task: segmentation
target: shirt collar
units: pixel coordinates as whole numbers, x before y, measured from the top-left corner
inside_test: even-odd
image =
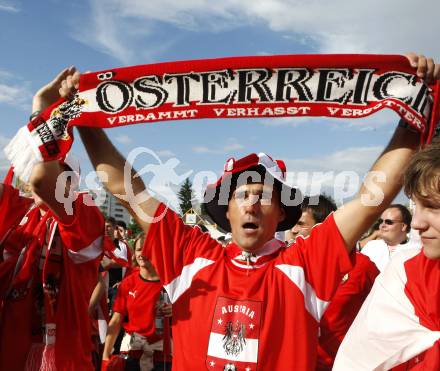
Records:
[[[285,247],[284,242],[275,238],[265,243],[260,249],[251,252],[247,252],[234,243],[229,244],[226,248],[226,253],[229,258],[233,264],[241,268],[248,269],[257,269],[263,267],[271,260],[277,256],[282,248]]]

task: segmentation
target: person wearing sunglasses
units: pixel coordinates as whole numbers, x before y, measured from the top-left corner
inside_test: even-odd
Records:
[[[408,242],[408,234],[411,228],[411,213],[403,204],[391,204],[382,214],[378,221],[379,223],[378,239],[374,240],[368,242],[361,251],[364,255],[368,256],[376,265],[381,272],[383,271],[394,254],[399,251],[417,248],[421,247]]]
[[[407,250],[395,255],[383,272],[377,278],[370,293],[349,330],[337,354],[333,370],[337,371],[354,370],[440,370],[440,364],[440,150],[440,143],[438,139],[413,157],[404,176],[404,192],[416,204],[410,227],[419,232],[422,250],[413,249]],[[388,216],[382,215],[382,219],[392,219]]]
[[[382,171],[388,181],[377,184],[374,190],[365,185],[374,178],[369,176],[356,197],[333,213],[305,239],[298,239],[295,247],[286,248],[283,242],[274,238],[274,233],[292,228],[301,216],[301,192],[286,181],[286,167],[284,162],[275,160],[263,153],[253,153],[240,159],[229,158],[224,165],[224,172],[215,183],[207,185],[203,203],[204,210],[217,225],[232,235],[232,242],[225,248],[200,229],[185,225],[179,215],[148,193],[145,185],[134,169],[126,166],[126,160],[116,149],[103,130],[90,127],[79,128],[80,135],[93,165],[100,175],[108,175],[103,184],[129,211],[147,235],[143,253],[153,264],[168,293],[173,306],[173,370],[224,370],[228,369],[271,370],[314,370],[316,365],[319,322],[343,277],[353,267],[348,255],[365,230],[398,193],[401,187],[402,172],[421,142],[418,135],[407,130],[403,121],[395,130],[389,144],[372,167],[373,175]],[[440,68],[430,59],[412,54],[407,57],[422,77],[440,79]],[[66,97],[71,89],[79,86],[79,73],[67,78],[62,90]],[[124,174],[130,174],[128,182]]]

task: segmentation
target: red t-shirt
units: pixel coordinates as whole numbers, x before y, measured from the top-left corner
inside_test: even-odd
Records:
[[[15,227],[5,240],[3,253],[7,255],[7,260],[15,267],[18,257],[14,252],[20,252],[25,246],[22,262],[12,282],[12,289],[3,306],[0,327],[0,370],[23,369],[33,340],[31,330],[34,325],[32,321],[34,310],[32,298],[32,288],[39,280],[35,275],[43,271],[38,269],[42,245],[48,235],[47,230],[54,231],[56,223],[62,250],[62,274],[54,319],[56,326],[55,356],[57,368],[65,370],[92,370],[91,353],[92,348],[88,312],[88,306],[91,294],[97,282],[99,264],[102,253],[102,236],[104,228],[104,219],[97,206],[87,206],[84,202],[85,195],[79,193],[74,205],[74,217],[69,224],[63,224],[49,210],[44,218],[38,218],[39,210],[35,209],[32,218],[22,220],[23,225]],[[5,185],[0,203],[0,220],[4,220],[6,215],[17,215],[16,221],[19,223],[28,210],[22,205],[29,205],[28,199],[21,198],[16,189]],[[7,286],[11,286],[10,280]]]
[[[376,276],[380,273],[375,264],[366,256],[356,252],[353,256],[354,265],[352,270],[345,275],[334,296],[323,316],[320,323],[320,331],[318,351],[317,370],[331,370],[337,351],[346,333],[354,320],[364,301],[371,289],[375,280]]]
[[[128,314],[128,321],[124,322],[123,326],[126,332],[131,333],[135,332],[143,336],[147,337],[155,333],[155,320],[156,306],[162,287],[162,285],[159,280],[155,281],[146,280],[141,277],[139,271],[137,267],[130,275],[123,279],[118,288],[117,294],[112,311],[120,313],[124,317]]]
[[[343,240],[331,215],[325,222],[314,228],[308,239],[299,239],[295,248],[286,249],[277,239],[266,243],[269,253],[259,257],[249,270],[245,263],[239,264],[234,257],[242,251],[232,243],[224,249],[206,233],[197,228],[186,226],[176,214],[169,210],[163,215],[165,208],[163,204],[157,210],[156,217],[163,216],[162,220],[151,225],[145,244],[144,255],[150,258],[157,270],[173,304],[173,332],[174,348],[173,369],[178,370],[224,370],[225,365],[233,365],[240,370],[311,370],[315,367],[319,319],[337,289],[344,273],[352,268]]]

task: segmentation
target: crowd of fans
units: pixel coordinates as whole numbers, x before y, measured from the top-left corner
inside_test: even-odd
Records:
[[[435,370],[440,368],[440,142],[435,142],[418,152],[419,136],[400,123],[390,142],[371,169],[385,173],[387,181],[377,185],[383,197],[378,205],[365,204],[364,198],[376,196],[369,187],[362,187],[357,197],[338,209],[332,200],[324,195],[305,196],[301,205],[284,203],[281,195],[299,196],[300,191],[285,182],[285,164],[264,154],[253,154],[226,164],[224,173],[217,182],[208,186],[211,197],[203,203],[203,211],[226,233],[217,242],[206,230],[186,225],[177,214],[151,196],[139,206],[149,218],[140,218],[122,192],[125,160],[101,129],[81,127],[79,133],[94,167],[108,176],[103,182],[110,192],[117,196],[139,224],[143,232],[130,238],[125,223],[104,216],[84,193],[79,192],[70,214],[57,199],[54,192],[58,177],[66,170],[79,177],[79,168],[71,158],[37,164],[32,171],[27,194],[12,186],[11,176],[0,187],[0,370],[171,370],[211,369],[216,370],[387,370]],[[36,93],[33,102],[33,112],[43,110],[60,96],[69,97],[78,85],[79,72],[69,67]],[[410,56],[410,61],[426,79],[440,79],[440,68],[424,57]],[[416,205],[412,214],[404,205],[391,203],[400,189],[405,167],[404,190]],[[147,191],[141,179],[133,175],[131,181],[135,193]],[[65,194],[71,194],[76,184],[73,179],[65,184]],[[219,201],[227,183],[227,206]],[[152,224],[153,216],[163,216]]]

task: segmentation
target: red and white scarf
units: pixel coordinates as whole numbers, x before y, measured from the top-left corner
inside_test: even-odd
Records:
[[[28,179],[34,163],[63,158],[72,145],[72,127],[76,125],[108,128],[143,123],[152,123],[162,121],[207,118],[303,117],[316,116],[355,118],[364,117],[385,108],[391,108],[413,127],[422,133],[424,141],[428,143],[432,135],[438,118],[439,84],[428,86],[418,77],[406,58],[402,56],[360,55],[283,55],[279,56],[259,56],[171,62],[111,69],[81,75],[79,91],[71,101],[59,100],[20,130],[4,151],[18,174],[24,180]]]

